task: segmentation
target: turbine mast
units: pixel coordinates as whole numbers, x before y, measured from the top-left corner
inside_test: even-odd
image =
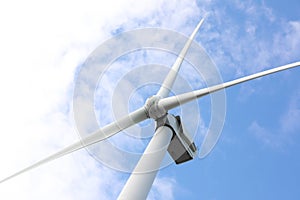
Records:
[[[129,178],[126,183],[117,200],[140,199],[138,200],[146,199],[151,188],[154,180],[159,169],[162,161],[165,156],[167,150],[173,134],[172,130],[168,127],[164,126],[160,126],[157,130],[154,135],[137,165]]]
[[[164,81],[162,85],[156,95],[151,97],[146,101],[145,108],[148,114],[148,117],[153,118],[156,122],[156,130],[155,134],[151,140],[144,153],[141,157],[137,165],[130,176],[122,190],[118,198],[119,200],[136,199],[143,200],[141,199],[146,199],[151,188],[154,180],[159,169],[162,161],[165,156],[173,136],[177,134],[174,132],[179,132],[178,128],[180,127],[176,126],[177,120],[172,120],[172,124],[166,125],[166,120],[175,116],[168,115],[166,110],[158,104],[161,98],[168,97],[176,78],[181,65],[188,50],[197,32],[202,24],[204,20],[203,18],[198,24],[184,46],[175,62],[171,68]]]

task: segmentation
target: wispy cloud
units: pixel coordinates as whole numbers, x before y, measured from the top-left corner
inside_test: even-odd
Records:
[[[270,130],[269,130],[261,125],[256,121],[252,122],[249,128],[249,132],[255,136],[259,141],[263,142],[264,145],[274,148],[274,149],[281,148],[282,142],[281,140],[280,142],[280,136],[278,132],[276,132],[276,133]]]
[[[274,127],[270,128],[271,127],[261,125],[258,121],[253,121],[249,127],[249,132],[255,136],[261,142],[268,147],[279,150],[283,150],[289,145],[293,145],[293,138],[299,135],[300,127],[299,123],[300,115],[300,94],[299,89],[292,95],[291,95],[289,103],[287,105],[285,110],[277,120]]]
[[[174,198],[174,190],[177,186],[178,187],[175,179],[174,178],[166,177],[160,177],[155,180],[153,184],[153,187],[147,199],[148,200],[157,200],[164,199],[173,200]]]
[[[282,116],[280,120],[280,123],[281,131],[288,134],[294,134],[300,131],[300,125],[299,121],[300,117],[300,89],[299,89],[297,90],[296,90],[295,94],[292,95],[286,111]]]
[[[269,8],[263,3],[259,3],[250,1],[236,1],[228,3],[222,3],[222,8],[220,2],[210,3],[204,5],[205,9],[209,11],[209,16],[205,24],[204,29],[201,33],[201,42],[223,73],[238,76],[260,71],[266,68],[274,67],[280,64],[293,61],[299,57],[300,48],[299,45],[299,21],[289,21],[286,19],[275,16],[271,8]]]

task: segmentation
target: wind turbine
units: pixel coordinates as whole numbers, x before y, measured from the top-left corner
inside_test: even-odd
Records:
[[[179,55],[165,79],[156,95],[150,97],[146,100],[145,105],[124,117],[103,127],[77,142],[70,145],[65,148],[18,172],[0,181],[2,183],[27,171],[53,160],[85,147],[106,139],[133,125],[150,118],[156,121],[156,128],[155,133],[120,194],[118,199],[146,199],[156,175],[160,167],[162,160],[168,151],[171,156],[177,164],[185,162],[194,158],[198,151],[192,139],[189,138],[182,124],[179,116],[174,116],[167,112],[181,105],[209,94],[251,80],[274,73],[296,67],[300,66],[300,62],[296,62],[278,67],[234,80],[209,87],[174,96],[169,96],[171,90],[176,78],[181,65],[196,34],[203,23],[203,18],[198,24],[181,51]],[[211,151],[216,141],[209,144],[207,148]]]

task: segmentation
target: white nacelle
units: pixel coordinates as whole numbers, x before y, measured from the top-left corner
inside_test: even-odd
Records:
[[[197,149],[194,143],[190,138],[188,134],[181,123],[180,117],[178,116],[174,116],[170,114],[168,114],[164,119],[160,120],[157,121],[157,127],[164,126],[166,126],[173,130],[173,136],[170,143],[168,147],[168,151],[171,156],[174,160],[176,164],[179,164],[188,161],[192,159],[196,156],[197,152]]]

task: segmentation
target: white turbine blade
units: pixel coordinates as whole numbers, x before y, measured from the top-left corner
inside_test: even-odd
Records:
[[[159,106],[163,106],[165,110],[169,110],[179,106],[183,104],[199,98],[206,95],[232,86],[248,81],[264,76],[274,73],[300,66],[300,62],[296,62],[289,64],[285,65],[268,70],[251,75],[234,80],[224,83],[198,90],[186,93],[175,96],[164,98],[159,101]]]
[[[146,111],[144,107],[143,107],[139,109],[122,118],[121,119],[107,125],[91,134],[85,138],[61,150],[56,153],[49,156],[30,166],[0,181],[0,183],[2,183],[8,180],[21,174],[37,167],[48,162],[78,150],[82,148],[93,144],[106,139],[123,130],[127,128],[148,118]]]
[[[157,94],[159,96],[163,98],[168,96],[176,78],[181,65],[188,50],[195,36],[202,24],[204,20],[204,17],[198,24],[193,32],[187,41],[176,60],[167,76],[166,77],[160,89]]]

